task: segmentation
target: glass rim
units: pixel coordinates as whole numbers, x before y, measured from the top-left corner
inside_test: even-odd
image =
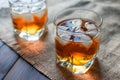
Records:
[[[98,32],[97,33],[92,39],[92,40],[97,38],[100,34],[100,29],[97,29],[102,25],[103,21],[103,18],[99,15],[97,15],[99,14],[95,12],[95,11],[87,9],[73,8],[68,8],[63,10],[62,11],[61,13],[61,11],[57,12],[58,13],[54,16],[53,21],[53,25],[54,23],[57,27],[56,21],[59,14],[60,15],[62,12],[68,12],[66,11],[73,10],[80,10],[87,11],[91,12],[95,14],[99,17],[100,21],[100,24],[95,26],[98,26],[98,28],[96,28]],[[63,31],[77,35],[79,35],[81,33],[85,35],[87,35],[86,32],[81,32],[83,31],[77,32],[67,31],[59,27],[56,28],[56,32],[57,34],[57,29],[59,29]],[[61,38],[58,34],[56,35]],[[89,41],[88,39],[87,41]]]
[[[21,4],[34,4],[42,1],[46,1],[45,0],[37,1],[31,0],[34,2],[21,2]],[[18,4],[20,4],[16,2],[18,1],[9,0],[7,1],[11,4],[15,4],[13,3]],[[20,1],[19,0],[19,2],[20,2]]]
[[[96,12],[92,10],[87,9],[83,9],[76,7],[78,8],[67,8],[63,10],[57,12],[53,18],[53,22],[56,26],[58,24],[55,23],[58,16],[60,14],[63,12],[66,12],[72,10],[77,10],[88,11],[93,13],[97,15],[100,20],[100,24],[96,25],[99,27],[101,26],[103,22],[103,18],[100,16],[102,15],[100,15]]]

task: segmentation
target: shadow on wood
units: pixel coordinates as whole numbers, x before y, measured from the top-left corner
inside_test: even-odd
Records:
[[[46,36],[48,29],[46,29],[45,33],[43,35],[39,40],[35,41],[28,41],[23,39],[16,35],[15,36],[17,42],[18,43],[14,44],[15,51],[16,49],[18,53],[22,56],[27,55],[25,56],[32,57],[33,57],[40,54],[41,52],[45,50],[45,48],[46,44],[45,44],[44,40]]]

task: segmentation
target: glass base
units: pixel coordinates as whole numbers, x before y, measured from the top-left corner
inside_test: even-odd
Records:
[[[16,30],[13,31],[19,36],[19,37],[28,41],[34,41],[39,40],[39,39],[44,33],[45,29],[44,28],[40,30],[40,31],[33,35],[29,34],[25,32],[20,32]]]
[[[83,74],[87,72],[94,62],[94,59],[92,59],[92,60],[87,63],[87,64],[80,66],[72,65],[72,64],[68,62],[62,61],[57,60],[57,64],[63,67],[68,69],[69,70],[74,74]]]

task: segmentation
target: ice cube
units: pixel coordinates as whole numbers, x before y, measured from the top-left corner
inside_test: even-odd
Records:
[[[60,33],[60,31],[58,34],[60,38],[62,38],[64,40],[68,40],[69,42],[70,38],[70,35],[65,33],[65,32]]]
[[[31,4],[31,12],[33,13],[37,12],[39,13],[43,13],[45,8],[46,8],[46,4],[45,1],[40,1],[42,2],[38,2],[34,4]],[[38,11],[39,11],[40,12],[38,12]]]
[[[80,42],[81,39],[80,36],[74,35],[73,39],[70,39],[75,42]]]
[[[69,27],[68,31],[75,32],[75,28],[77,27],[70,26]]]
[[[16,6],[12,7],[12,13],[21,14],[26,13],[30,12],[29,11],[27,7],[22,5],[23,4],[17,4],[19,5],[14,5]]]
[[[66,26],[64,30],[70,31],[73,32],[80,32],[80,28],[82,21],[79,19],[75,19],[66,21],[64,22],[66,23],[62,23],[61,28],[63,25],[63,29],[65,25]]]
[[[67,22],[68,28],[69,26],[69,31],[76,32],[80,32],[80,28],[82,21],[79,19],[74,19],[76,20],[71,20]]]
[[[72,24],[73,26],[77,26],[78,27],[79,26],[80,27],[82,23],[82,20],[78,19],[74,19],[76,20],[72,20]]]
[[[79,34],[75,34],[70,36],[70,40],[76,42],[84,42],[91,41],[91,39],[88,35],[81,33],[77,33]]]
[[[69,24],[70,25],[64,26],[59,26],[60,29],[68,31],[74,32],[75,28],[75,27]]]
[[[62,39],[67,40],[69,41],[70,39],[70,35],[65,33],[61,36]]]
[[[88,40],[90,41],[83,42],[84,46],[88,46],[87,47],[91,45],[93,42],[92,40]]]
[[[22,2],[27,3],[31,3],[31,0],[19,0]]]
[[[57,29],[57,35],[61,36],[62,35],[64,31],[62,29],[58,28]]]
[[[58,31],[60,29],[66,31],[70,28],[69,27],[63,26],[58,26]]]
[[[84,24],[86,25],[85,26],[88,30],[88,31],[96,29],[96,28],[95,24],[91,24],[88,22]]]
[[[91,36],[91,37],[95,37],[98,33],[98,30],[97,29],[93,29],[95,30],[87,31],[86,34],[87,34]]]
[[[76,29],[75,32],[81,32],[81,30],[80,29]]]
[[[81,35],[81,41],[86,42],[86,41],[90,41],[91,39],[88,35],[81,33],[80,37]]]
[[[63,26],[59,26],[59,28],[57,28],[57,35],[65,40],[69,40],[70,36],[69,37],[70,32],[68,32],[69,27]]]

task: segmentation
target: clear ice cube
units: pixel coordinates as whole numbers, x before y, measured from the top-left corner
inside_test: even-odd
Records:
[[[63,26],[59,26],[57,29],[57,35],[63,39],[65,40],[69,40],[70,38],[69,34],[71,33],[67,31],[69,28],[70,27]]]
[[[96,29],[96,28],[95,24],[91,24],[88,22],[84,24],[86,25],[85,26],[89,32],[90,31]]]
[[[80,32],[81,30],[80,31],[80,27],[82,23],[83,22],[79,19],[74,19],[76,20],[71,20],[67,22],[67,23],[69,27],[69,31],[76,32]]]
[[[87,35],[82,33],[80,34],[81,40],[82,41],[84,42],[85,41],[90,41],[92,39]]]
[[[40,10],[42,12],[43,12],[42,9],[43,11],[46,7],[46,5],[45,1],[40,1],[42,2],[39,2],[35,4],[31,4],[31,11],[32,13],[37,12],[39,11],[40,14]]]
[[[93,29],[95,30],[87,31],[86,34],[88,34],[93,37],[94,37],[98,34],[98,30],[96,29],[97,30]]]
[[[79,26],[80,27],[82,23],[82,20],[78,19],[74,19],[76,20],[72,20],[72,25],[78,27]]]
[[[80,42],[81,42],[85,45],[83,46],[88,46],[92,44],[93,41],[91,40],[93,39],[89,38],[91,37],[85,34],[82,34],[81,32],[80,36],[81,34],[80,39],[81,39]]]
[[[58,26],[58,30],[61,30],[59,29],[66,31],[70,28],[69,27],[63,26]]]
[[[17,4],[12,5],[12,12],[15,13],[20,14],[27,13],[31,13],[29,12],[34,13],[35,13],[42,10],[46,8],[46,4],[44,0],[40,1],[39,2],[35,0],[36,1],[26,0],[20,0],[20,2],[15,3]],[[34,2],[35,2],[34,4],[30,4]],[[25,3],[26,3],[26,4],[25,5]]]
[[[74,38],[71,40],[75,42],[80,42],[81,40],[80,36],[75,35],[77,36],[75,36],[74,34]]]
[[[28,10],[27,6],[23,6],[23,4],[17,4],[13,6],[12,9],[12,13],[15,14],[13,13],[19,14],[28,13],[29,12],[29,8]]]
[[[85,25],[85,27],[86,27],[88,31],[86,31],[86,35],[87,34],[93,37],[97,35],[98,31],[96,26],[94,25],[96,24],[90,24],[88,21]]]
[[[78,33],[78,34],[71,35],[72,37],[72,39],[71,40],[75,42],[86,42],[91,40],[91,38],[89,36],[82,33]]]

